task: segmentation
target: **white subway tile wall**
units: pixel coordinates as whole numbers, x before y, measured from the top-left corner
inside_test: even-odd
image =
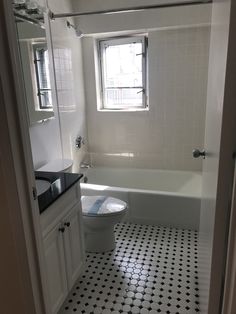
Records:
[[[192,149],[197,148],[203,148],[205,127],[205,112],[208,70],[210,27],[199,27],[153,31],[148,34],[149,42],[148,48],[149,82],[149,111],[137,112],[97,112],[97,105],[95,80],[93,39],[87,39],[83,40],[87,110],[87,116],[89,147],[92,163],[97,166],[151,168],[181,170],[202,170],[202,160],[192,159]]]

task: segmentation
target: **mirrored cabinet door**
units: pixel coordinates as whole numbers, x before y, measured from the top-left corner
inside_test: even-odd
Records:
[[[45,24],[47,16],[44,12],[44,8],[38,5],[33,7],[28,5],[36,2],[26,1],[16,1],[13,5],[18,37],[19,48],[21,60],[22,74],[24,79],[25,93],[27,105],[29,121],[31,125],[44,120],[49,119],[54,117],[53,102],[53,92],[52,88],[53,84],[53,71],[52,69],[53,65],[51,61],[49,45],[48,44],[49,37],[47,35]]]

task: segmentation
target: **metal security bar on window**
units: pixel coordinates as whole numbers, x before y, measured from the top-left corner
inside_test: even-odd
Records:
[[[146,94],[146,42],[144,37],[126,37],[124,38],[119,38],[100,41],[101,73],[102,91],[102,97],[103,109],[113,109],[111,110],[120,109],[141,109],[147,107]]]
[[[39,108],[42,109],[51,109],[52,107],[52,94],[50,82],[49,65],[49,60],[47,46],[42,44],[34,44],[33,46],[34,58],[35,70],[36,76],[37,94],[39,102]]]

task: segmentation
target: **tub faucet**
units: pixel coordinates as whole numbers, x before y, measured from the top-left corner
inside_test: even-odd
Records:
[[[80,167],[82,169],[87,169],[91,168],[91,165],[90,164],[85,162],[81,162]]]

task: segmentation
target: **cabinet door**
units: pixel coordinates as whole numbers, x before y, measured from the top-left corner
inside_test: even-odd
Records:
[[[50,232],[43,238],[45,257],[47,274],[48,286],[49,293],[51,305],[52,313],[57,313],[57,312],[65,299],[66,298],[68,289],[67,290],[66,271],[64,254],[63,241],[63,233],[59,231],[60,224]]]
[[[67,277],[68,286],[69,290],[72,288],[75,282],[78,278],[82,270],[82,267],[84,263],[85,254],[84,247],[83,236],[81,208],[81,203],[76,205],[64,219],[64,225],[66,229],[64,235],[64,245],[66,261]]]

